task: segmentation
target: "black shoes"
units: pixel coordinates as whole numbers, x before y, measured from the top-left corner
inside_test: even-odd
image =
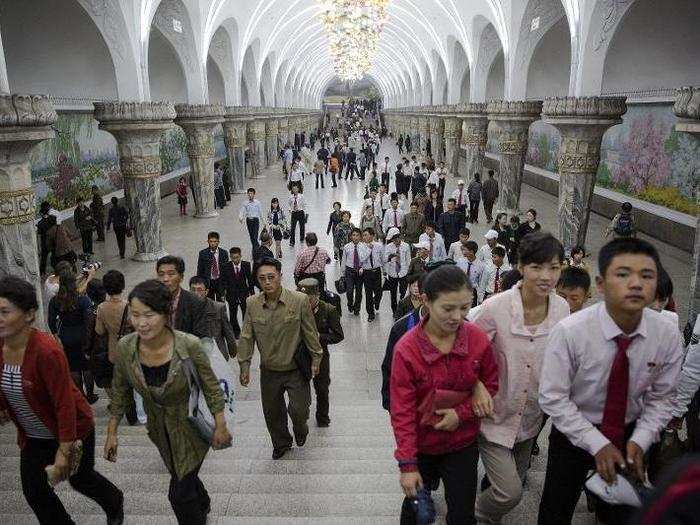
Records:
[[[359,316],[360,314],[360,310],[358,309],[356,311],[355,309],[353,313],[355,316]]]
[[[291,451],[291,447],[282,447],[284,448],[274,449],[272,455],[272,459],[275,460],[281,459],[290,449]]]
[[[317,418],[317,427],[322,428],[326,428],[330,426],[330,420],[318,420]]]
[[[87,394],[86,398],[89,404],[92,405],[96,403],[99,399],[99,396],[96,394],[92,393],[88,395]]]
[[[374,314],[370,314],[369,316],[368,314],[368,322],[373,322],[375,320],[375,316]]]
[[[295,434],[295,440],[298,447],[303,447],[305,444],[308,436],[308,432],[302,436],[296,436]]]

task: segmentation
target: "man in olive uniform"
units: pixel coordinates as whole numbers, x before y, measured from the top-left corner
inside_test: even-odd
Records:
[[[340,343],[344,339],[344,335],[340,320],[340,315],[336,308],[320,299],[319,281],[314,278],[306,278],[298,282],[298,290],[308,295],[311,308],[313,312],[321,346],[323,350],[323,356],[320,366],[319,374],[313,379],[314,387],[316,394],[316,419],[318,427],[328,427],[330,423],[329,412],[329,398],[330,370],[328,345]]]
[[[310,385],[296,365],[294,355],[303,340],[312,357],[312,376],[318,375],[323,353],[313,314],[307,296],[294,290],[289,290],[282,287],[281,261],[273,258],[265,257],[256,262],[255,277],[263,291],[246,299],[246,312],[238,346],[238,356],[241,385],[248,386],[250,379],[250,366],[255,343],[260,353],[260,380],[262,405],[266,423],[273,445],[273,459],[281,459],[292,447],[292,437],[288,430],[287,414],[292,419],[295,442],[300,447],[305,444],[308,433],[308,420],[311,401]],[[289,398],[289,406],[285,401],[285,391]]]

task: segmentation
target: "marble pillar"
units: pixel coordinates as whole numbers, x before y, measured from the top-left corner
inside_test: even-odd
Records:
[[[214,129],[224,121],[225,112],[223,105],[203,105],[177,104],[175,108],[177,116],[174,122],[183,129],[188,141],[187,150],[190,163],[191,173],[190,179],[195,196],[196,212],[194,218],[209,218],[219,216],[215,206],[214,191],[214,158],[215,154],[214,137]]]
[[[559,238],[567,251],[576,246],[585,244],[596,176],[600,159],[600,149],[603,135],[607,129],[622,122],[621,117],[626,111],[625,97],[556,97],[545,99],[542,111],[542,120],[558,129],[562,138],[558,156],[558,169],[560,177],[557,215],[559,226]]]
[[[675,127],[676,131],[688,133],[700,142],[700,86],[696,87],[684,87],[676,90],[676,99],[673,109],[675,114],[679,119]],[[700,187],[696,187],[696,224],[693,261],[690,286],[690,298],[688,312],[688,319],[692,320],[700,311]]]
[[[280,148],[284,148],[286,144],[287,144],[289,140],[288,136],[289,130],[289,121],[287,117],[281,117],[278,121],[278,133]]]
[[[528,133],[530,124],[539,118],[542,106],[542,101],[492,101],[487,104],[488,120],[494,123],[498,141],[498,148],[501,156],[499,164],[499,194],[498,209],[511,214],[518,214],[525,156],[528,146]]]
[[[248,178],[253,179],[257,179],[262,177],[262,170],[265,164],[265,125],[263,120],[256,116],[247,123],[246,132],[246,141],[250,150],[248,170]]]
[[[420,154],[420,118],[415,114],[411,116],[410,120],[411,132],[410,130],[411,140],[411,155],[416,154]]]
[[[232,193],[239,194],[245,193],[246,189],[245,180],[245,154],[246,120],[242,113],[245,108],[237,107],[227,107],[223,124],[225,147],[226,145],[232,184]]]
[[[129,212],[135,239],[136,252],[132,259],[141,262],[154,261],[164,255],[161,232],[161,204],[160,185],[158,179],[161,174],[160,143],[163,132],[173,127],[173,120],[176,115],[173,105],[168,103],[134,102],[117,102],[95,103],[94,117],[99,123],[99,128],[115,136],[120,162],[120,169],[124,179],[125,202]]]
[[[426,149],[427,147],[428,141],[431,137],[430,136],[430,117],[423,115],[419,116],[420,149],[419,153],[426,155],[427,153]]]
[[[464,164],[467,175],[468,183],[472,181],[475,173],[479,173],[483,175],[484,169],[485,153],[487,148],[487,136],[488,120],[485,103],[467,103],[459,105],[458,109],[462,122],[461,144],[465,147],[465,159]]]
[[[276,162],[279,155],[279,151],[277,148],[278,122],[276,118],[272,117],[268,117],[265,121],[266,154],[266,166],[270,166]]]
[[[440,115],[430,115],[430,126],[431,148],[432,156],[435,162],[437,163],[444,160],[443,150],[444,132],[444,118]]]
[[[32,184],[29,157],[33,147],[43,141],[55,137],[55,132],[51,126],[56,122],[57,116],[48,97],[43,95],[9,94],[1,94],[0,99],[0,278],[11,275],[21,278],[33,284],[37,291],[39,306],[37,313],[37,324],[43,327],[43,312],[41,295],[42,283],[39,266],[36,231],[34,223],[36,213],[35,204],[35,196]]]
[[[459,149],[462,123],[461,119],[454,115],[447,115],[444,120],[444,135],[445,155],[446,169],[456,177],[458,174],[458,170],[460,154],[460,147]]]

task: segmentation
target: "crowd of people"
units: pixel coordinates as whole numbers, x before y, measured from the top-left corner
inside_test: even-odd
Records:
[[[0,424],[11,420],[17,427],[23,493],[41,523],[72,523],[44,470],[51,464],[57,481],[63,479],[102,507],[111,525],[124,522],[122,492],[94,469],[95,429],[92,408],[102,387],[109,400],[109,419],[103,456],[117,462],[120,423],[144,423],[171,476],[168,497],[180,524],[204,524],[211,502],[198,473],[209,450],[230,447],[232,437],[224,416],[225,397],[206,351],[209,340],[226,361],[237,359],[240,385],[249,386],[254,348],[259,350],[262,409],[276,461],[307,442],[313,385],[317,427],[330,426],[330,346],[344,341],[342,294],[346,297],[347,318],[359,316],[364,302],[368,322],[374,321],[386,291],[393,317],[382,367],[381,404],[390,414],[404,499],[401,524],[422,523],[434,510],[432,494],[443,481],[448,524],[499,523],[520,502],[532,455],[539,455],[538,436],[549,431],[547,467],[538,516],[539,524],[569,524],[591,470],[607,485],[626,480],[639,487],[651,457],[658,457],[661,432],[677,432],[686,416],[691,449],[698,451],[698,323],[693,320],[685,352],[672,297],[672,283],[653,245],[636,237],[631,208],[626,202],[605,233],[616,237],[599,250],[596,276],[581,245],[566,252],[558,239],[541,228],[535,208],[520,217],[493,210],[500,190],[493,170],[482,180],[478,174],[446,195],[447,179],[454,177],[426,151],[416,151],[408,136],[397,137],[401,160],[379,155],[385,138],[378,107],[364,100],[344,104],[339,119],[286,146],[280,156],[288,194],[270,199],[269,211],[249,188],[237,216],[248,232],[250,247],[221,248],[219,231],[210,231],[185,290],[185,260],[175,255],[158,259],[153,277],[127,290],[124,274],[113,268],[96,279],[96,265],[75,266],[78,258],[48,205],[42,205],[38,231],[44,271],[49,258],[55,272],[45,278],[49,334],[34,328],[39,291],[17,277],[0,278]],[[317,232],[308,231],[307,178],[313,176],[315,190],[323,190],[329,174],[332,188],[357,178],[366,193],[358,202],[333,202],[326,230],[332,250],[324,248]],[[99,192],[94,188],[93,205],[76,207],[75,226],[80,232],[83,258],[90,262],[93,232],[105,227]],[[598,519],[605,523],[627,523],[636,509],[607,500],[589,492]],[[209,434],[203,434],[190,420],[191,378],[211,415]],[[116,201],[105,225],[120,229],[122,258],[129,214]],[[645,512],[661,524],[672,510],[662,497],[652,494]],[[294,257],[294,288],[282,286],[283,241]],[[187,183],[181,178],[176,194],[181,215],[187,214]],[[482,205],[488,229],[482,239],[472,238]],[[224,207],[230,195],[215,181],[216,206]],[[337,265],[336,294],[327,280],[328,265]],[[484,479],[476,479],[479,459],[485,468]],[[599,301],[590,304],[594,279]],[[362,210],[354,222],[349,208]],[[687,507],[674,506],[681,517]]]

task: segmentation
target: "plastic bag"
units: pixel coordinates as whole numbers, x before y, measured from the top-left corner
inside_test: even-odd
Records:
[[[224,409],[224,414],[229,432],[233,434],[234,420],[234,388],[235,382],[233,371],[223,356],[216,343],[213,338],[201,338],[202,347],[209,360],[213,372],[217,378],[224,397],[225,404]],[[200,396],[200,400],[204,400],[204,396]]]

